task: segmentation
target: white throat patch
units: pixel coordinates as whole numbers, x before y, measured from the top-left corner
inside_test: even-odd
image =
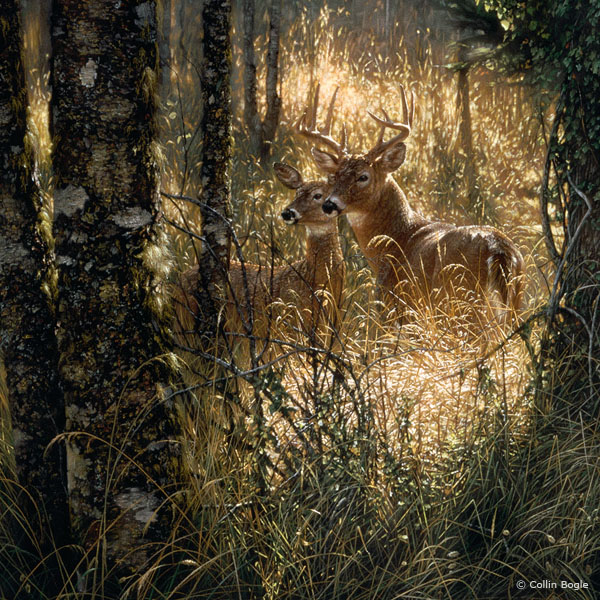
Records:
[[[347,213],[346,216],[349,223],[352,228],[361,227],[366,219],[366,215],[362,213]]]

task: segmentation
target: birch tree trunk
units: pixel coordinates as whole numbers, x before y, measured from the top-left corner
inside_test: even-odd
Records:
[[[27,130],[27,93],[21,53],[22,37],[18,0],[0,0],[0,121],[0,352],[5,368],[18,482],[24,489],[22,505],[41,550],[47,552],[67,541],[68,516],[63,445],[50,443],[55,436],[62,431],[64,422],[64,404],[58,376],[58,352],[54,329],[56,323],[50,307],[48,294],[44,292],[51,260],[47,239],[43,235],[43,199],[35,174],[33,153]],[[36,514],[38,508],[41,515],[47,512],[50,528],[46,529],[46,520],[42,516],[40,531],[34,525],[40,522]]]
[[[203,140],[203,155],[201,173],[202,189],[201,193],[202,235],[202,246],[199,256],[199,286],[197,292],[199,315],[197,322],[197,332],[205,343],[213,344],[217,333],[218,312],[223,301],[222,292],[228,267],[231,232],[230,221],[231,105],[230,77],[231,73],[231,41],[230,37],[231,15],[231,0],[205,0],[202,13],[204,33],[203,39],[202,96],[204,110],[201,125]]]
[[[53,10],[53,76],[52,121],[55,146],[53,160],[56,181],[54,229],[59,276],[58,329],[61,379],[65,395],[68,438],[67,461],[72,526],[79,542],[89,551],[97,551],[117,578],[143,571],[169,535],[172,525],[171,501],[180,477],[179,428],[168,386],[170,377],[161,328],[165,299],[165,280],[168,270],[165,235],[162,229],[157,167],[154,156],[156,93],[158,74],[156,3],[140,1],[114,2],[107,0],[55,0]]]

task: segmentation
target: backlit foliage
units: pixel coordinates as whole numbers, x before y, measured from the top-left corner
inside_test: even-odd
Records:
[[[365,112],[385,107],[392,117],[399,116],[399,83],[416,92],[417,111],[405,165],[394,175],[415,209],[430,217],[462,224],[491,222],[515,240],[527,261],[526,304],[519,332],[505,337],[491,327],[484,339],[471,341],[453,326],[462,309],[457,303],[444,318],[436,318],[426,305],[402,329],[382,311],[378,290],[348,226],[340,222],[348,277],[343,316],[329,337],[314,338],[295,327],[294,306],[276,308],[268,344],[229,333],[225,352],[181,353],[181,416],[187,429],[184,443],[189,482],[180,524],[152,570],[126,584],[131,598],[354,598],[503,598],[516,596],[516,580],[598,581],[600,535],[596,478],[598,439],[582,423],[562,421],[555,437],[542,436],[546,423],[534,401],[541,312],[547,299],[552,275],[537,211],[551,112],[519,74],[509,78],[480,66],[469,72],[474,156],[467,157],[459,144],[455,73],[446,68],[456,35],[437,13],[383,0],[326,6],[290,4],[285,15],[281,67],[282,120],[274,143],[273,160],[289,162],[308,178],[319,178],[307,145],[292,128],[317,80],[325,100],[340,86],[335,134],[345,121],[353,148],[364,150],[375,142],[378,131]],[[164,204],[175,262],[180,272],[195,264],[201,229],[198,207],[175,196],[197,197],[200,189],[199,23],[189,2],[174,3],[173,18],[186,26],[173,32],[171,88],[163,97],[162,130]],[[303,257],[303,232],[285,225],[278,216],[292,197],[250,154],[244,125],[239,25],[234,29],[232,223],[238,245],[231,253],[253,263],[283,265]],[[37,577],[16,551],[5,553],[24,587]],[[257,43],[259,85],[264,85],[264,32]],[[65,579],[65,597],[77,597],[76,584]],[[477,165],[477,178],[464,177],[469,160]],[[571,589],[563,598],[592,598]],[[558,241],[562,230],[551,223]]]

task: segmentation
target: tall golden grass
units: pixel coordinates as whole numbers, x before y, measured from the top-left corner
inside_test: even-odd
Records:
[[[283,159],[316,179],[323,177],[311,161],[308,143],[294,132],[292,125],[304,109],[308,96],[319,81],[323,104],[339,85],[335,129],[339,133],[342,121],[347,127],[351,148],[364,151],[377,139],[377,126],[365,113],[381,106],[400,116],[400,84],[416,92],[417,106],[414,131],[408,141],[408,159],[395,176],[414,207],[429,217],[461,224],[490,223],[497,225],[518,244],[527,261],[527,298],[523,321],[537,311],[547,294],[546,279],[549,275],[538,215],[537,196],[545,151],[537,99],[515,80],[509,81],[480,66],[470,73],[474,157],[467,157],[458,142],[459,117],[456,107],[456,77],[445,66],[444,48],[429,42],[427,31],[417,37],[418,48],[406,44],[402,38],[384,40],[373,31],[351,31],[333,26],[337,15],[323,8],[316,21],[297,20],[285,38],[294,41],[283,49],[281,90],[283,118],[274,146],[274,160]],[[436,438],[442,446],[454,427],[488,410],[479,404],[477,353],[481,346],[456,335],[451,324],[465,309],[457,304],[442,322],[425,307],[414,325],[399,330],[378,311],[379,295],[369,271],[348,226],[342,223],[343,244],[348,265],[345,315],[339,329],[339,354],[364,376],[377,383],[369,388],[369,396],[379,412],[391,414],[398,410],[397,398],[412,398],[410,420],[416,451]],[[240,104],[234,116],[233,221],[247,261],[283,264],[303,257],[302,232],[292,231],[279,220],[278,213],[289,202],[290,194],[275,182],[272,174],[255,167],[257,161],[248,154]],[[528,350],[516,335],[485,363],[501,384],[507,409],[519,414],[526,410],[521,403],[530,378]],[[182,269],[195,261],[193,246],[184,233],[174,235]],[[194,208],[178,206],[188,216],[181,226],[201,228]],[[165,181],[168,191],[176,191],[182,180],[176,167]],[[241,58],[238,52],[234,69],[234,90],[241,92]],[[469,159],[477,165],[477,180],[464,176]],[[264,100],[264,64],[259,64],[259,100]],[[251,358],[238,355],[239,364],[251,364]],[[537,334],[533,330],[529,348],[536,346]],[[266,39],[258,40],[259,50],[264,50]],[[410,28],[396,24],[392,31]],[[293,359],[305,362],[303,354]],[[313,376],[306,370],[307,382]]]
[[[424,309],[413,322],[401,328],[384,314],[373,278],[347,225],[340,224],[348,268],[344,314],[328,346],[320,345],[297,329],[274,324],[270,352],[259,357],[247,343],[211,360],[182,352],[182,413],[188,482],[183,515],[153,567],[125,585],[130,598],[365,598],[517,598],[516,580],[591,580],[597,573],[599,491],[594,479],[596,437],[582,424],[563,422],[560,437],[544,436],[546,426],[535,403],[535,361],[541,333],[534,316],[544,304],[551,275],[538,218],[537,198],[545,149],[538,101],[518,80],[508,81],[480,66],[470,72],[474,157],[467,157],[459,146],[455,76],[445,68],[445,50],[432,41],[432,31],[416,32],[416,15],[407,11],[403,23],[392,23],[388,38],[370,30],[357,30],[342,13],[322,9],[315,21],[306,13],[287,30],[282,59],[283,114],[272,155],[319,179],[306,143],[291,128],[317,80],[326,99],[340,86],[336,128],[345,121],[353,148],[364,151],[376,138],[376,128],[365,112],[382,106],[397,116],[399,84],[416,91],[417,111],[406,163],[395,176],[414,207],[429,217],[460,223],[494,223],[518,244],[527,262],[526,305],[519,334],[498,333],[486,347],[459,334],[453,326],[462,309],[456,304],[444,320]],[[302,234],[283,225],[277,215],[291,198],[249,154],[242,117],[240,52],[234,53],[234,157],[232,175],[233,227],[247,261],[284,264],[303,257]],[[165,101],[161,122],[164,149],[163,190],[172,194],[196,195],[200,189],[197,76],[189,64],[176,60],[172,91]],[[173,252],[180,272],[194,264],[201,226],[197,208],[182,200],[165,199],[165,214],[179,226],[172,229]],[[4,554],[19,573],[22,588],[35,579],[35,565],[24,566],[16,550]],[[62,598],[85,597],[66,575]],[[97,563],[96,585],[87,597],[102,598],[102,563]],[[571,588],[558,598],[592,598],[586,591]],[[470,159],[476,165],[477,177],[464,177]],[[266,39],[258,39],[257,56],[263,56]],[[263,81],[264,64],[259,64],[259,81]]]

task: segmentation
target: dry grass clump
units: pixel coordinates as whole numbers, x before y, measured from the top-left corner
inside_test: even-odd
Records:
[[[508,83],[481,68],[470,73],[474,153],[469,157],[459,145],[455,82],[430,31],[416,32],[416,15],[407,10],[404,23],[391,23],[388,37],[353,26],[352,15],[343,8],[297,19],[287,33],[282,58],[283,120],[273,146],[273,160],[284,160],[319,179],[306,145],[290,128],[317,80],[326,99],[340,85],[336,129],[345,121],[353,148],[364,150],[376,140],[376,127],[365,113],[382,105],[396,117],[400,83],[415,91],[418,105],[406,163],[395,176],[415,209],[431,217],[459,223],[495,223],[518,244],[527,262],[526,301],[518,332],[501,331],[491,322],[481,340],[466,336],[458,325],[465,306],[450,305],[443,319],[424,306],[401,326],[387,315],[372,276],[346,222],[340,223],[347,275],[344,309],[330,335],[311,336],[300,328],[294,305],[276,307],[268,331],[249,331],[253,344],[226,330],[227,343],[199,354],[182,353],[180,408],[185,427],[186,493],[177,500],[181,515],[171,541],[160,550],[150,570],[125,583],[128,598],[397,599],[491,599],[533,596],[516,588],[517,580],[587,582],[591,588],[555,590],[555,598],[593,598],[593,584],[600,585],[599,467],[600,439],[593,424],[555,417],[541,401],[537,372],[541,327],[536,316],[544,307],[549,275],[536,203],[544,151],[538,107],[517,81]],[[234,102],[234,156],[232,176],[232,223],[245,260],[261,265],[284,265],[304,257],[303,235],[281,224],[277,215],[291,197],[249,154],[240,100]],[[179,56],[161,123],[164,142],[163,190],[195,197],[199,190],[199,103],[193,58]],[[165,196],[165,214],[172,223],[173,252],[180,272],[194,264],[201,231],[199,210],[192,202]],[[2,525],[1,572],[14,571],[10,590],[39,585],[43,560],[19,553],[11,528]],[[63,599],[85,597],[70,574],[63,571]],[[101,585],[106,574],[100,560],[93,575],[98,586],[86,597],[109,597]],[[241,91],[241,59],[237,52],[233,83]],[[14,510],[14,499],[3,493],[2,511]]]

